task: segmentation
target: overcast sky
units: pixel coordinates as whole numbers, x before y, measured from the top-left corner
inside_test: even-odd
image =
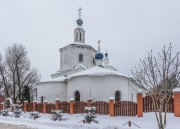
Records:
[[[180,50],[180,0],[0,0],[0,52],[4,55],[4,49],[15,43],[23,44],[28,51],[28,56],[31,61],[31,66],[38,68],[42,80],[50,80],[50,74],[54,73],[60,69],[60,59],[59,48],[66,46],[74,41],[74,30],[77,26],[76,21],[78,17],[78,13],[77,11],[79,7],[83,7],[82,18],[84,22],[83,27],[86,32],[86,44],[92,45],[93,47],[97,49],[97,41],[101,39],[101,50],[103,53],[107,49],[109,53],[110,61],[111,65],[118,69],[119,72],[129,75],[131,75],[130,70],[134,68],[138,64],[140,59],[146,56],[148,51],[153,50],[155,54],[163,48],[163,45],[167,45],[171,42],[173,46],[173,51],[176,52]]]

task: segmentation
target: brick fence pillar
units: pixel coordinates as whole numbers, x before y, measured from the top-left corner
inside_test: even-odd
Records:
[[[92,101],[91,97],[90,99],[89,97],[87,101],[87,106],[90,107],[91,107]]]
[[[109,114],[110,116],[114,116],[114,97],[110,97],[109,100]]]
[[[43,113],[47,113],[47,102],[48,101],[44,100],[43,105]]]
[[[174,116],[179,117],[180,117],[180,88],[176,88],[173,90],[174,98]]]
[[[4,110],[4,102],[2,102],[1,105],[1,110]]]
[[[59,110],[60,108],[60,100],[61,99],[57,98],[55,100],[55,110]]]
[[[33,102],[33,111],[37,111],[36,110],[37,101],[35,99]]]
[[[28,101],[26,99],[24,102],[24,112],[27,112],[27,107]]]
[[[70,114],[74,114],[74,102],[75,102],[74,98],[71,98],[70,101]]]
[[[139,117],[143,117],[143,94],[142,90],[138,90],[137,95],[137,116]]]

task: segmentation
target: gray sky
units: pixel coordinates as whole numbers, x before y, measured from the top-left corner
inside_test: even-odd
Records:
[[[39,73],[41,74],[42,80],[50,80],[50,74],[54,73],[59,69],[60,61],[59,48],[63,47],[73,42],[74,39],[73,34],[76,27],[76,21],[78,17],[78,13],[77,11],[79,7],[83,7],[82,18],[84,22],[83,27],[86,32],[86,44],[92,45],[93,47],[97,49],[97,40],[102,40],[101,50],[103,53],[107,49],[109,53],[110,61],[111,65],[118,69],[119,72],[129,75],[131,75],[130,70],[138,64],[140,59],[146,56],[148,51],[152,49],[156,53],[162,49],[164,44],[167,45],[171,42],[173,46],[173,51],[176,52],[180,50],[180,0],[0,0],[0,52],[4,54],[4,49],[15,43],[23,44],[28,51],[28,56],[31,61],[31,65],[39,69]]]

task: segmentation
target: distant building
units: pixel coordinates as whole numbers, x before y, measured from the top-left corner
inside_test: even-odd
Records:
[[[79,19],[77,21],[77,26],[74,31],[74,42],[64,47],[59,49],[60,53],[60,70],[56,73],[51,75],[51,80],[43,82],[36,84],[36,93],[35,93],[38,102],[43,102],[45,98],[49,102],[53,102],[57,96],[62,101],[69,101],[71,97],[78,101],[85,101],[89,98],[93,99],[93,101],[108,101],[109,97],[113,96],[115,99],[115,101],[136,101],[136,94],[137,90],[144,89],[132,80],[133,79],[126,75],[119,73],[114,67],[109,65],[109,60],[108,53],[103,54],[100,50],[100,41],[98,41],[99,46],[97,50],[91,46],[85,43],[85,31],[82,27],[83,21],[79,15]]]

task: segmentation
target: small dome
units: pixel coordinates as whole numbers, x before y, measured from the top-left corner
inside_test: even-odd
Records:
[[[83,20],[81,19],[79,19],[75,22],[79,25],[77,26],[82,26],[83,22]]]
[[[95,56],[95,59],[103,59],[104,56],[103,55],[101,52],[97,52]]]
[[[105,57],[107,58],[108,57],[108,53],[105,53]]]

